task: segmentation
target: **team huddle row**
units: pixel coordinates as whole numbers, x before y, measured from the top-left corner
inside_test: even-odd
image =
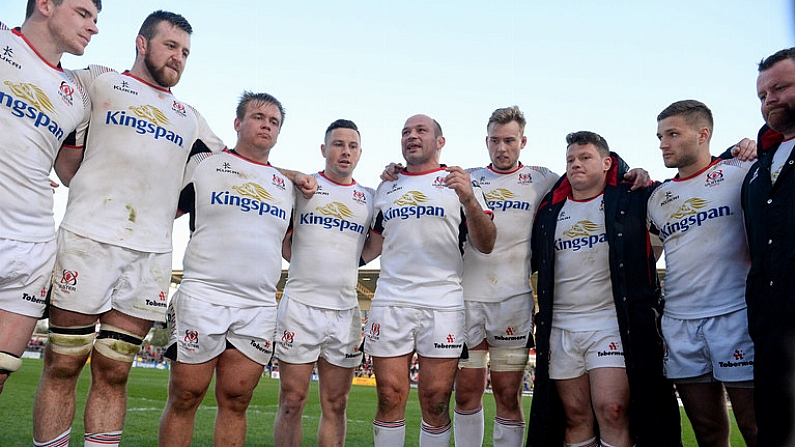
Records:
[[[0,388],[21,365],[20,358],[36,322],[48,308],[50,325],[43,372],[33,407],[34,446],[68,445],[74,413],[77,380],[90,355],[91,385],[85,411],[85,446],[119,445],[126,411],[126,382],[132,362],[154,320],[169,322],[170,393],[160,421],[159,445],[190,446],[196,412],[215,374],[217,407],[214,445],[244,445],[246,434],[246,411],[265,364],[275,355],[280,361],[280,395],[273,435],[276,446],[301,445],[302,413],[313,368],[318,367],[321,408],[317,445],[344,445],[347,397],[362,345],[373,361],[379,403],[372,426],[375,446],[403,446],[412,355],[419,357],[418,395],[422,412],[420,446],[481,446],[485,424],[482,403],[488,371],[496,404],[493,446],[520,446],[526,439],[520,391],[530,347],[537,347],[535,387],[526,441],[529,446],[679,446],[682,439],[674,383],[701,445],[728,445],[729,428],[724,389],[747,445],[793,445],[795,427],[795,307],[791,303],[794,242],[787,225],[794,224],[795,50],[782,50],[761,63],[758,85],[765,125],[758,143],[745,139],[719,157],[711,157],[712,111],[694,99],[672,103],[656,117],[664,166],[679,169],[674,180],[652,183],[643,169],[630,170],[599,134],[583,131],[568,134],[565,176],[518,161],[526,142],[524,114],[515,106],[495,110],[486,123],[489,166],[468,170],[439,163],[445,140],[440,123],[424,114],[407,118],[400,135],[404,165],[389,165],[376,191],[358,184],[352,176],[363,150],[357,124],[343,118],[330,124],[321,147],[324,169],[310,175],[272,166],[268,162],[286,115],[280,101],[266,93],[243,92],[233,122],[239,139],[230,150],[195,109],[172,96],[188,58],[192,28],[183,16],[159,10],[146,18],[136,38],[136,59],[130,71],[118,72],[98,65],[72,71],[59,67],[62,53],[82,54],[96,28],[100,0],[29,0],[26,21],[18,28],[1,27],[0,127],[3,131],[0,207]],[[174,213],[189,215],[191,238],[185,253],[183,284],[168,301]],[[380,255],[381,271],[363,335],[356,291],[357,268]],[[70,191],[65,217],[55,233],[49,177],[52,168]],[[290,262],[289,279],[277,307],[276,292],[282,257]],[[655,268],[661,246],[667,256],[664,300]],[[537,271],[538,314],[528,280]],[[455,388],[453,419],[448,409]]]

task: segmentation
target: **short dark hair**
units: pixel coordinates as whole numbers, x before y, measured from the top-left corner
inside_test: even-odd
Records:
[[[159,23],[165,21],[174,26],[184,31],[190,35],[193,31],[192,27],[188,21],[181,15],[176,13],[160,10],[158,10],[150,14],[144,21],[138,33],[149,41],[155,36]]]
[[[433,136],[438,137],[443,136],[442,128],[438,121],[434,119],[432,119],[433,122],[435,126],[434,133],[436,134]]]
[[[337,119],[328,126],[325,133],[325,140],[327,140],[333,130],[338,129],[351,129],[357,132],[360,137],[360,133],[356,124],[352,121],[344,119]]]
[[[254,93],[250,91],[244,91],[241,95],[236,111],[237,118],[241,121],[245,118],[246,111],[249,104],[253,102],[259,105],[268,104],[274,104],[279,110],[281,115],[280,128],[282,127],[285,117],[285,110],[281,103],[273,96],[267,93]]]
[[[493,124],[498,124],[505,125],[515,120],[520,127],[520,133],[524,136],[524,132],[526,124],[526,120],[523,114],[517,105],[512,107],[500,108],[495,110],[490,117],[487,124],[487,130]]]
[[[26,7],[26,14],[25,19],[30,18],[35,10],[36,0],[28,0]],[[98,12],[101,11],[102,7],[101,0],[92,0],[94,4],[97,8]],[[51,0],[54,5],[59,6],[63,3],[63,0]]]
[[[795,63],[795,47],[791,48],[785,49],[780,50],[766,58],[762,59],[758,65],[758,71],[760,72],[765,71],[769,69],[777,63],[786,59],[791,59]]]
[[[602,156],[606,157],[610,155],[610,150],[607,141],[602,137],[594,132],[586,131],[579,131],[570,133],[566,136],[567,148],[575,144],[580,145],[593,144]]]
[[[673,103],[664,109],[657,117],[658,122],[673,116],[683,116],[688,125],[692,126],[702,124],[706,125],[712,133],[714,122],[712,112],[704,103],[696,100],[682,100]]]

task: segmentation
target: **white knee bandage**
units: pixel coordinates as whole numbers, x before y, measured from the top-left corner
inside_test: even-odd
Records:
[[[459,360],[458,368],[468,368],[475,369],[486,368],[488,363],[488,351],[484,349],[480,349],[476,350],[468,350],[468,359]]]
[[[143,340],[131,333],[114,326],[102,324],[100,332],[95,343],[95,349],[105,357],[115,360],[129,363],[133,362],[141,347]]]
[[[53,352],[63,355],[74,356],[80,356],[87,355],[92,349],[95,337],[95,325],[79,327],[59,327],[50,325],[48,336],[48,342]]]
[[[22,363],[21,359],[11,354],[4,352],[0,352],[0,370],[9,373],[9,374],[16,371],[20,368]]]
[[[529,352],[527,348],[515,348],[511,349],[497,348],[490,348],[489,350],[491,362],[491,371],[524,371],[529,359]]]

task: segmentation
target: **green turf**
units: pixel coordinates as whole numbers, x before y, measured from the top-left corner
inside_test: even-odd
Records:
[[[155,446],[157,441],[158,422],[166,399],[168,375],[166,371],[143,369],[133,369],[128,388],[128,410],[122,446]],[[31,411],[36,387],[43,361],[25,359],[21,370],[11,376],[0,399],[0,445],[4,447],[11,446],[30,446],[32,435]],[[249,410],[249,426],[246,446],[272,446],[272,427],[277,404],[278,380],[263,378],[256,391]],[[348,411],[348,432],[346,446],[372,446],[372,419],[376,409],[375,388],[355,385],[352,389]],[[212,446],[212,430],[216,404],[212,393],[208,393],[197,415],[193,446]],[[316,387],[312,387],[304,417],[304,437],[303,446],[315,446],[315,434],[320,411]],[[82,446],[83,423],[82,415],[89,379],[87,368],[79,381],[77,397],[77,417],[74,424],[71,446]],[[419,434],[420,412],[414,390],[408,404],[406,417],[407,423],[406,446],[416,446]],[[684,447],[696,447],[691,427],[683,415],[684,437]],[[494,403],[490,396],[485,396],[484,407],[486,422],[494,419]],[[732,446],[744,446],[732,417]],[[487,422],[484,446],[491,446],[491,424]],[[531,399],[526,397],[523,403],[527,415]]]

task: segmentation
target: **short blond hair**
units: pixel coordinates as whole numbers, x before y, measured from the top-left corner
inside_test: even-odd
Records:
[[[512,106],[510,107],[496,109],[491,115],[487,124],[487,131],[492,124],[507,124],[515,120],[520,127],[520,132],[523,136],[526,124],[525,116],[518,106]]]

